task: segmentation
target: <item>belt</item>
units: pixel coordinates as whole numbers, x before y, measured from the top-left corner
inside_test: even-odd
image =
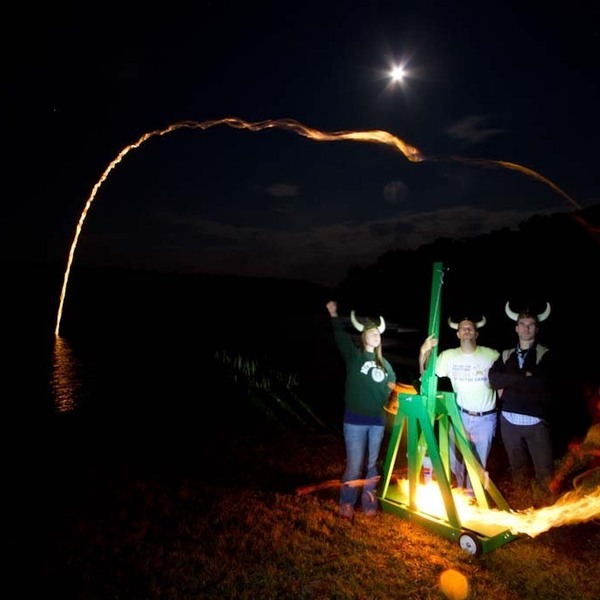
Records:
[[[460,411],[471,416],[482,416],[494,413],[496,412],[496,409],[492,409],[487,411],[471,411],[464,409],[465,408],[459,406]]]

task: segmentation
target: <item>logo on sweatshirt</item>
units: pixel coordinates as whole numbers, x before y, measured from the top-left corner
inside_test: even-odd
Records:
[[[366,375],[370,372],[372,379],[377,383],[382,382],[385,378],[385,371],[379,367],[375,361],[366,361],[361,368],[361,373]]]

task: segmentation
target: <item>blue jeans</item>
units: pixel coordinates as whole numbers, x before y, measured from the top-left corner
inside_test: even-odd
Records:
[[[485,470],[487,462],[491,449],[493,438],[495,434],[497,422],[497,413],[492,413],[481,416],[474,416],[461,412],[461,417],[467,438],[470,443],[476,458]],[[460,453],[457,453],[455,448],[453,430],[451,430],[450,441],[451,439],[450,452],[451,469],[455,476],[457,487],[462,488],[472,489],[464,461]]]
[[[530,459],[533,464],[536,480],[542,486],[547,487],[552,476],[553,468],[553,452],[549,425],[543,421],[534,425],[514,425],[502,416],[501,421],[501,433],[503,442],[507,455],[513,480],[518,486],[527,482]]]
[[[377,510],[378,504],[375,493],[378,482],[378,472],[377,463],[385,429],[384,425],[357,425],[344,423],[343,428],[346,451],[346,466],[342,481],[342,486],[340,496],[340,506],[342,514],[346,516],[351,516],[358,499],[359,489],[362,488],[361,497],[361,504],[364,512],[371,514]],[[361,482],[366,465],[365,481]]]

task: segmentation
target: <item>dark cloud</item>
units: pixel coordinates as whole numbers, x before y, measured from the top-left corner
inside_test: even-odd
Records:
[[[392,204],[400,204],[405,202],[408,196],[408,187],[401,181],[393,181],[386,184],[384,188],[384,199],[387,203]]]
[[[295,197],[299,195],[300,191],[300,186],[292,184],[284,183],[275,183],[268,186],[267,189],[268,194],[274,197],[282,198]]]
[[[463,142],[464,146],[468,146],[478,144],[492,137],[506,133],[505,129],[484,127],[491,119],[491,117],[480,115],[471,115],[463,118],[446,129],[445,132],[451,137]]]

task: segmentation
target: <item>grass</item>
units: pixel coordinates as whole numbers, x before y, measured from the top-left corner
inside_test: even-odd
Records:
[[[111,440],[112,453],[99,449],[95,440],[86,436],[86,448],[96,448],[78,459],[71,453],[69,461],[48,461],[45,472],[45,502],[37,502],[35,526],[40,543],[34,576],[46,596],[68,599],[184,600],[210,598],[253,599],[372,599],[379,598],[432,599],[448,597],[440,591],[440,575],[447,569],[459,570],[469,581],[469,598],[504,600],[535,598],[596,600],[600,595],[598,560],[600,553],[600,528],[596,521],[552,529],[534,538],[521,537],[481,557],[470,556],[455,543],[407,520],[382,512],[371,518],[357,512],[353,525],[338,519],[338,487],[317,484],[339,479],[344,465],[343,439],[336,433],[272,427],[251,434],[217,427],[207,436],[205,424],[183,428],[181,437],[159,443],[151,433],[136,440]],[[309,493],[297,493],[298,488],[315,485],[317,489]],[[509,502],[529,499],[506,497]]]
[[[600,596],[600,580],[597,566],[600,553],[600,527],[597,520],[554,528],[533,538],[522,536],[482,556],[469,555],[455,543],[411,521],[381,511],[372,518],[358,512],[352,525],[338,517],[339,479],[343,471],[345,455],[339,424],[324,420],[302,401],[296,378],[273,361],[222,351],[217,357],[222,372],[213,379],[222,382],[218,397],[232,399],[219,405],[213,398],[192,401],[193,408],[161,402],[169,414],[141,410],[127,418],[112,409],[106,414],[60,415],[56,428],[41,428],[29,453],[35,459],[22,470],[23,480],[13,487],[26,520],[20,531],[32,571],[18,581],[22,596],[80,600],[323,599],[434,599],[454,597],[440,588],[440,576],[450,568],[462,573],[468,580],[468,598],[507,600],[532,598],[597,600]],[[514,489],[507,477],[503,448],[495,446],[488,465],[493,480],[513,509],[524,509],[541,503],[535,489]]]

